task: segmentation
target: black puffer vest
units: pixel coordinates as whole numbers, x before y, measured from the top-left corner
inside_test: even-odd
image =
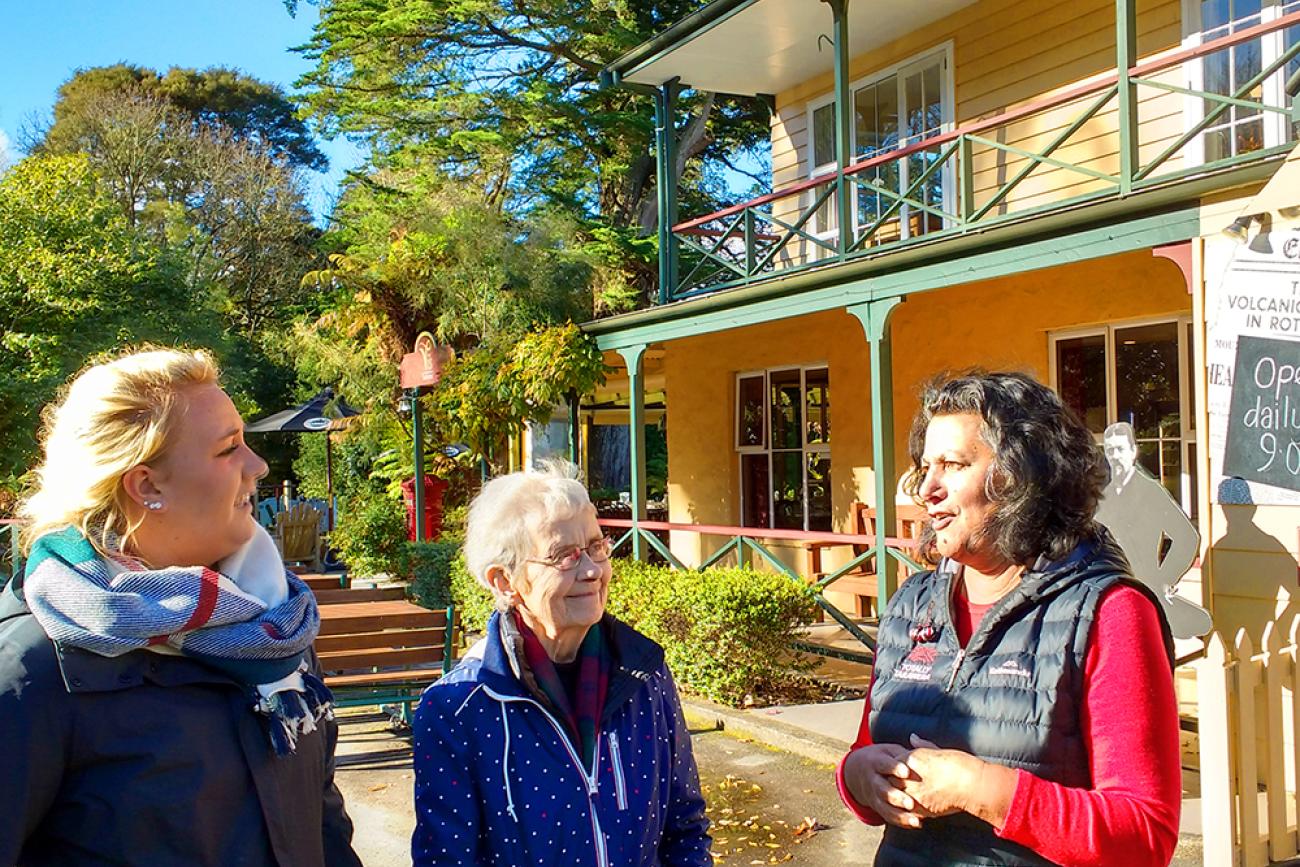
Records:
[[[1088,756],[1080,724],[1084,669],[1091,627],[1103,591],[1121,580],[1150,593],[1133,581],[1122,553],[1107,534],[1098,541],[1083,543],[1064,559],[1051,564],[1040,559],[1015,588],[990,608],[964,650],[959,646],[951,615],[955,564],[945,560],[936,571],[908,579],[890,603],[879,631],[875,680],[871,693],[870,728],[873,742],[907,745],[913,732],[945,748],[952,748],[1071,787],[1091,786]],[[998,837],[990,824],[962,812],[951,816],[926,820],[918,831],[888,826],[875,864],[933,867],[940,865],[1048,865],[1052,863],[1024,847]],[[1165,641],[1172,665],[1172,641],[1165,627]]]

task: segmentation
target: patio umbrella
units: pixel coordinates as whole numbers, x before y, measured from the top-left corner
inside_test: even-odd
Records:
[[[359,412],[345,403],[341,398],[335,400],[333,388],[325,388],[306,403],[281,411],[246,425],[245,433],[269,433],[273,432],[296,433],[324,432],[326,436],[326,467],[328,527],[333,530],[332,459],[331,430],[338,428],[341,419],[356,416]],[[332,405],[332,409],[327,415],[327,408]]]

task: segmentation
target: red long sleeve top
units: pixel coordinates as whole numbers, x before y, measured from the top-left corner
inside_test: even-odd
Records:
[[[1018,770],[1014,795],[1004,825],[995,832],[1059,864],[1081,867],[1114,865],[1120,852],[1129,867],[1167,867],[1177,842],[1182,792],[1177,707],[1156,608],[1140,591],[1120,584],[1108,590],[1101,599],[1085,662],[1085,691],[1080,723],[1088,750],[1093,785],[1091,789],[1070,788]],[[954,624],[963,648],[990,606],[971,606],[961,593],[955,595]],[[840,795],[849,809],[867,824],[883,822],[875,812],[855,801],[845,785],[843,761],[836,774]],[[853,749],[871,744],[869,694]]]

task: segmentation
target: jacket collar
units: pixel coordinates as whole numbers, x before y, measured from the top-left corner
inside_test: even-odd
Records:
[[[66,690],[72,694],[120,691],[139,686],[146,682],[165,687],[199,684],[240,685],[223,674],[185,657],[142,650],[133,651],[117,657],[102,656],[58,642],[52,642]],[[22,594],[22,576],[16,576],[0,595],[0,624],[20,618],[30,618],[35,622]]]
[[[980,636],[988,634],[996,623],[1023,608],[1032,606],[1071,587],[1078,581],[1105,574],[1129,575],[1130,571],[1122,553],[1108,532],[1100,528],[1096,538],[1082,541],[1064,557],[1054,561],[1040,555],[1014,588],[995,603],[985,616],[967,648],[968,652],[976,652]],[[932,594],[932,603],[938,609],[933,615],[944,628],[940,631],[957,638],[952,622],[952,596],[955,578],[961,567],[946,557],[935,570],[936,581]]]
[[[606,630],[606,646],[614,658],[602,723],[608,720],[614,711],[629,700],[641,686],[663,666],[664,656],[660,646],[607,613],[596,627]],[[482,650],[482,661],[479,676],[484,685],[503,695],[536,699],[527,687],[522,676],[524,660],[509,637],[510,627],[502,628],[504,616],[499,612],[493,614],[488,623]]]

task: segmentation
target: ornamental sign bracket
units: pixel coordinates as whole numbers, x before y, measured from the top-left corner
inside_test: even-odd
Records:
[[[438,345],[431,334],[426,331],[419,334],[414,345],[414,351],[404,355],[399,368],[399,382],[402,389],[415,389],[433,386],[440,380],[444,366],[455,357],[451,347]]]

